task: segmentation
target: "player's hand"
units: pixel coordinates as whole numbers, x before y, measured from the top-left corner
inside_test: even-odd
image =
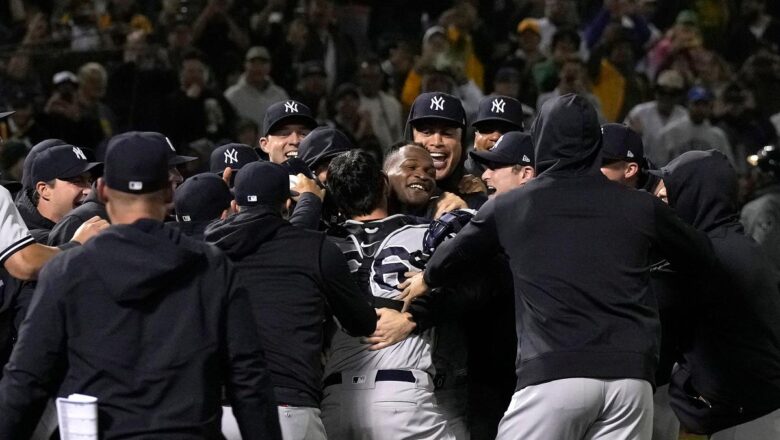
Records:
[[[436,211],[434,215],[434,219],[438,219],[445,213],[455,210],[468,208],[467,203],[463,199],[451,192],[443,192],[436,202]]]
[[[487,193],[487,188],[483,181],[480,178],[470,174],[467,174],[462,177],[458,185],[458,189],[461,194]]]
[[[399,299],[404,300],[404,305],[401,312],[406,312],[414,299],[425,294],[430,290],[425,281],[423,276],[424,272],[408,272],[404,275],[408,278],[397,286],[397,288],[402,291]]]
[[[72,240],[83,244],[110,226],[108,222],[98,216],[94,216],[82,224],[75,232]]]
[[[226,167],[223,172],[222,176],[222,180],[230,187],[230,184],[233,173],[233,169],[230,167]]]
[[[376,309],[378,319],[375,332],[368,337],[362,339],[363,344],[370,344],[366,350],[373,351],[380,350],[404,340],[417,327],[412,318],[411,314],[399,312],[395,310],[386,308]]]
[[[297,180],[297,184],[294,187],[290,188],[300,194],[307,193],[312,193],[318,196],[322,202],[324,198],[325,194],[325,189],[321,188],[314,179],[308,178],[304,174],[300,173],[296,176]],[[295,196],[294,200],[298,200],[299,196]]]

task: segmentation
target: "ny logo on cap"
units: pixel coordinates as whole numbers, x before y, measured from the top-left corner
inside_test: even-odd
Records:
[[[285,113],[297,113],[298,111],[298,105],[296,102],[292,101],[288,101],[284,103],[285,109]]]
[[[634,154],[629,150],[628,149],[626,156],[626,157],[631,158],[635,157],[634,156]]]
[[[529,162],[530,164],[530,160],[528,156],[527,155],[523,155],[522,160],[524,162]]]
[[[233,149],[226,150],[224,153],[224,161],[226,164],[230,164],[237,163],[238,161],[237,154],[237,150],[233,148]]]
[[[131,190],[142,190],[143,188],[143,182],[137,181],[129,181],[128,184],[128,188]]]
[[[444,101],[445,103],[444,97],[432,97],[430,103],[430,109],[438,111],[443,111],[444,109]]]
[[[72,149],[72,150],[77,158],[83,160],[87,160],[87,158],[86,156],[80,148],[74,146]]]
[[[175,153],[176,151],[169,138],[167,137],[165,137],[165,139],[171,150]]]
[[[191,220],[191,216],[187,215],[183,215],[182,217],[183,221],[188,222],[192,221]]]
[[[496,113],[504,113],[505,100],[501,99],[495,99],[492,101],[491,112]]]

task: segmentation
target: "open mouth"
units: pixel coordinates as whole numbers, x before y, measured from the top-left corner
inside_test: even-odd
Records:
[[[429,192],[429,190],[430,190],[428,186],[421,183],[413,183],[406,186],[409,188],[416,191],[425,192]]]
[[[442,169],[446,167],[446,161],[448,157],[448,155],[444,153],[436,152],[435,152],[430,153],[430,154],[433,160],[434,168],[437,169]]]
[[[495,193],[496,192],[496,188],[488,184],[489,185],[486,185],[488,193],[488,195],[491,195]]]
[[[285,157],[289,159],[290,158],[297,158],[298,156],[298,151],[296,150],[292,150],[285,153]]]

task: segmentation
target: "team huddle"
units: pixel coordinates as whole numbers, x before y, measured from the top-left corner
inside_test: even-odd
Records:
[[[780,438],[780,298],[776,273],[758,245],[744,234],[737,208],[737,174],[725,155],[717,151],[688,151],[657,170],[645,157],[641,136],[624,124],[601,124],[592,103],[575,93],[552,98],[542,106],[531,127],[524,127],[521,102],[506,96],[484,97],[470,126],[459,98],[439,92],[419,94],[410,110],[404,139],[381,157],[352,143],[339,129],[318,125],[307,106],[290,99],[269,106],[258,146],[226,144],[211,152],[209,171],[183,179],[177,168],[196,159],[178,154],[163,133],[130,132],[111,137],[98,163],[80,148],[54,139],[37,144],[25,161],[24,180],[14,196],[2,189],[1,257],[5,267],[0,305],[0,439],[40,438],[41,417],[50,398],[77,393],[97,397],[99,438],[212,439],[676,439],[681,428],[717,439]]]

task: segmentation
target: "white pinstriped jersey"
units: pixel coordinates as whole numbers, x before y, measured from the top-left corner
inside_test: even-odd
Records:
[[[346,221],[343,225],[347,233],[345,237],[329,237],[341,249],[347,259],[351,271],[354,275],[363,263],[365,258],[373,258],[368,278],[371,294],[377,297],[397,299],[400,293],[395,286],[405,280],[404,273],[417,270],[409,263],[410,255],[422,248],[423,238],[429,223],[420,223],[419,219],[402,215],[394,215],[381,220],[364,223],[353,221]],[[403,341],[379,351],[368,351],[366,344],[361,343],[360,338],[350,336],[342,331],[336,332],[331,342],[331,352],[325,366],[325,377],[337,372],[388,369],[415,369],[427,371],[433,375],[431,330],[418,335],[411,335]]]

